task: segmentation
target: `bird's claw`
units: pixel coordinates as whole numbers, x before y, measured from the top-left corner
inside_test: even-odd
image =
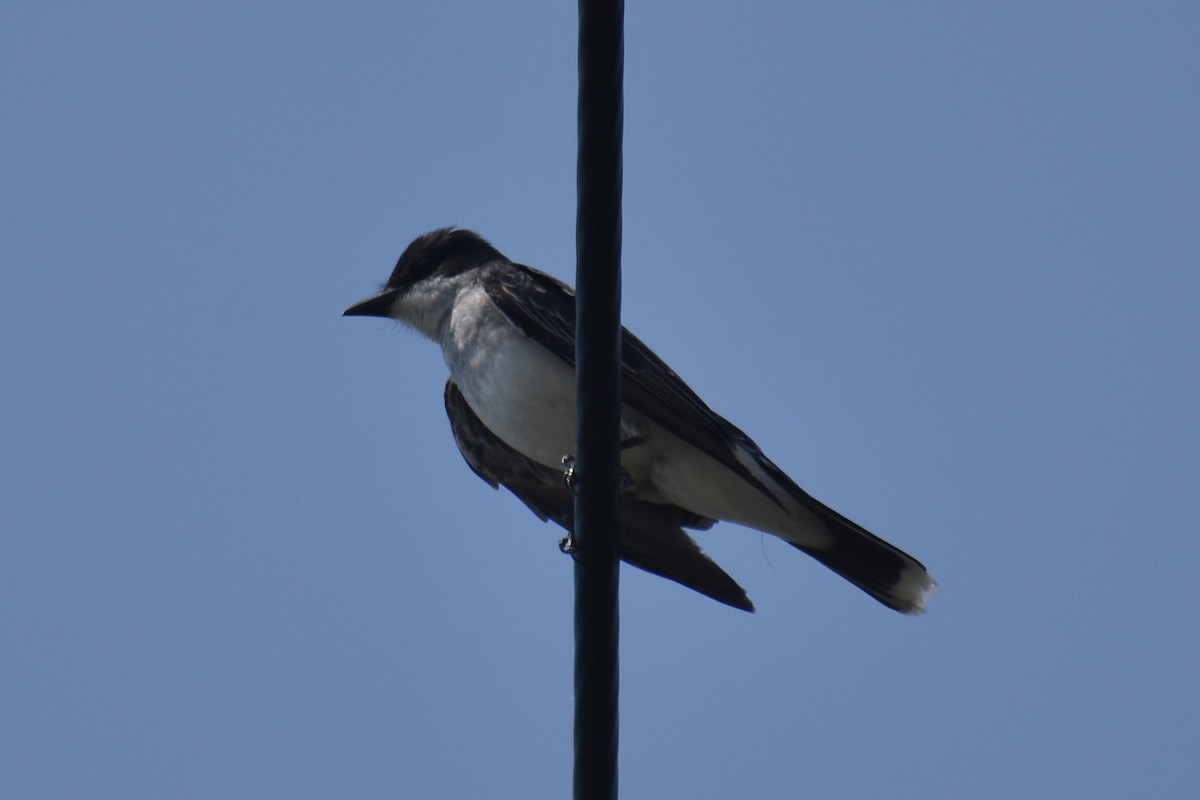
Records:
[[[576,460],[574,456],[565,455],[560,459],[564,468],[563,475],[564,482],[573,492],[578,493],[578,474],[575,468]],[[630,473],[622,467],[620,471],[618,493],[623,494],[629,493],[635,487],[635,482]]]
[[[561,462],[564,468],[563,477],[564,482],[572,491],[576,491],[577,475],[575,468],[576,461],[573,455],[565,455],[561,458]]]

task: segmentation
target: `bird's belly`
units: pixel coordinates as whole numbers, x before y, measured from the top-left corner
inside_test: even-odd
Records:
[[[462,353],[459,362],[450,365],[456,381],[468,403],[487,427],[502,440],[524,455],[546,466],[559,469],[563,457],[574,452],[575,426],[574,370],[554,355],[529,339],[519,336],[509,336],[486,347],[472,348]]]
[[[563,457],[575,453],[575,369],[535,342],[523,336],[505,335],[447,352],[447,361],[462,393],[481,421],[500,439],[530,459],[553,469],[561,469]],[[711,519],[725,519],[807,543],[816,539],[824,528],[800,509],[785,508],[786,497],[779,504],[709,456],[629,408],[623,407],[621,437],[631,445],[622,452],[622,463],[638,497],[649,502],[667,502]]]

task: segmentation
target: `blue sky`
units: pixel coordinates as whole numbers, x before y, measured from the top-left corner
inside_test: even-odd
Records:
[[[942,586],[922,619],[894,615],[782,543],[729,524],[700,535],[702,545],[747,588],[760,611],[748,616],[631,569],[622,571],[622,788],[624,797],[1172,797],[1195,790],[1197,731],[1200,396],[1200,13],[1192,3],[809,4],[636,3],[627,10],[624,321],[810,492],[923,559]],[[12,2],[0,14],[1,192],[0,400],[0,797],[564,797],[571,783],[572,573],[553,528],[475,479],[454,449],[440,404],[445,369],[434,346],[383,321],[341,319],[341,309],[374,291],[414,235],[450,223],[476,228],[510,256],[570,280],[574,273],[575,11],[574,3],[93,4]]]

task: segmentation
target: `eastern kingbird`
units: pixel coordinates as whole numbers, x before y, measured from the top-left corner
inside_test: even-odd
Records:
[[[575,299],[572,289],[546,273],[510,261],[477,233],[448,227],[418,237],[404,250],[382,292],[347,309],[344,315],[386,317],[406,324],[440,345],[451,376],[445,387],[445,404],[455,441],[471,469],[494,488],[504,485],[541,518],[572,529],[574,493],[564,480],[562,463],[575,447]],[[754,610],[744,590],[699,548],[683,528],[706,529],[725,519],[777,536],[830,568],[885,605],[904,613],[920,613],[935,584],[921,563],[807,494],[775,465],[746,434],[710,409],[662,360],[627,330],[622,330],[622,466],[625,487],[619,499],[619,553],[626,562],[668,578],[731,606]]]

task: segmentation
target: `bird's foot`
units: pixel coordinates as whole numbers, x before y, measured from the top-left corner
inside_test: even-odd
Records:
[[[563,475],[564,482],[573,492],[578,493],[578,474],[575,468],[576,458],[570,455],[565,455],[560,459],[564,468]],[[631,492],[635,485],[635,481],[627,470],[621,467],[620,472],[618,492],[622,494]],[[622,443],[623,450],[626,443]]]
[[[577,492],[577,474],[575,468],[576,458],[571,455],[564,455],[561,459],[561,463],[564,467],[563,478],[564,482],[568,488]]]

